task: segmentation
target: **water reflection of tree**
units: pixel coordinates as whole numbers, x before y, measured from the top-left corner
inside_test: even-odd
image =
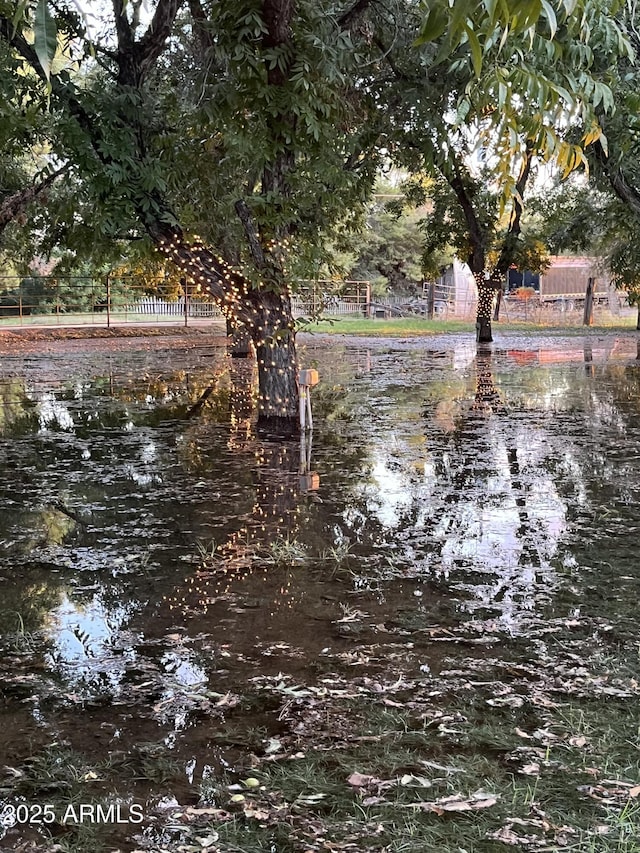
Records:
[[[0,633],[5,642],[14,643],[16,639],[27,643],[31,635],[40,629],[49,612],[60,603],[64,593],[64,585],[59,577],[52,577],[51,566],[40,564],[31,566],[27,579],[22,572],[17,572],[2,581],[2,603],[0,607]]]
[[[472,405],[462,404],[452,430],[444,439],[441,451],[434,454],[435,490],[441,492],[441,510],[435,517],[430,531],[443,539],[438,557],[446,571],[458,576],[457,583],[471,596],[469,606],[483,606],[507,622],[518,618],[518,612],[531,606],[532,596],[548,583],[553,573],[548,559],[553,553],[558,532],[541,497],[543,490],[552,503],[554,515],[561,526],[566,508],[557,494],[544,462],[548,449],[545,438],[529,428],[514,425],[514,415],[503,401],[494,378],[491,350],[479,350],[475,360],[475,387]]]
[[[373,396],[369,432],[358,455],[351,460],[356,477],[340,459],[341,448],[336,449],[336,463],[343,469],[335,487],[336,500],[332,500],[331,473],[323,471],[323,505],[319,510],[326,539],[341,537],[350,540],[361,578],[378,566],[381,577],[421,577],[456,588],[471,609],[482,605],[508,622],[531,606],[535,596],[545,595],[554,575],[551,561],[564,526],[567,505],[555,484],[562,453],[561,439],[548,437],[544,417],[528,419],[521,396],[514,407],[494,379],[495,353],[481,351],[466,367],[454,374],[443,362],[443,353],[422,353],[426,363],[436,365],[435,375],[421,389],[431,388],[431,399],[423,413],[428,425],[422,442],[416,434],[409,409],[416,389],[390,385],[383,416],[376,419],[378,400]],[[351,429],[351,442],[358,432]]]
[[[477,411],[482,410],[489,412],[500,412],[503,408],[503,404],[494,380],[492,362],[492,349],[479,345],[475,359],[476,375],[476,388],[473,409]]]
[[[124,552],[127,559],[146,560],[171,536],[170,554],[185,543],[181,527],[191,527],[192,509],[203,493],[188,480],[198,442],[190,443],[190,434],[202,435],[202,425],[223,425],[207,443],[212,476],[228,480],[249,467],[246,454],[235,472],[224,472],[226,459],[219,451],[219,442],[229,435],[229,457],[233,456],[248,418],[252,395],[247,377],[230,378],[223,358],[191,368],[166,371],[127,369],[126,363],[88,381],[58,369],[33,381],[29,378],[6,380],[0,385],[1,433],[5,462],[1,492],[4,499],[0,530],[0,549],[7,558],[20,562],[22,554],[77,568],[114,564]],[[185,514],[174,512],[182,497]],[[240,514],[250,509],[250,495]]]
[[[203,614],[218,602],[226,615],[252,601],[251,621],[266,623],[276,608],[289,607],[303,592],[295,560],[268,560],[273,543],[294,543],[305,503],[300,481],[300,444],[257,439],[252,426],[252,390],[245,366],[233,364],[226,375],[205,369],[136,376],[130,381],[111,374],[92,384],[61,383],[49,401],[58,414],[44,429],[36,416],[28,430],[11,436],[18,464],[4,475],[7,492],[17,491],[10,517],[2,516],[7,528],[36,530],[32,507],[37,501],[47,501],[49,539],[31,542],[27,559],[10,556],[10,565],[26,568],[13,585],[1,584],[12,604],[14,587],[29,597],[22,604],[28,631],[50,636],[52,649],[47,660],[84,691],[121,691],[132,671],[143,665],[163,674],[163,663],[137,646],[148,631],[167,631],[162,609],[168,603],[185,615]],[[33,566],[45,557],[54,572],[38,593],[31,581]],[[23,386],[18,389],[20,404],[37,409],[43,396]],[[197,542],[206,547],[215,538],[214,560],[198,559]],[[29,471],[29,489],[21,492],[16,487],[19,471]],[[132,644],[122,661],[113,654],[113,644]],[[33,647],[34,657],[45,654],[38,638]]]

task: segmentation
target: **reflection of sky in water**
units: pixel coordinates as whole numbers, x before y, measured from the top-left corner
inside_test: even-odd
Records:
[[[545,414],[538,421],[535,412],[546,409],[537,392],[531,397],[512,377],[511,396],[520,406],[526,399],[532,407],[532,421],[512,420],[506,412],[471,413],[467,407],[474,394],[474,369],[470,367],[466,391],[429,409],[421,423],[407,416],[398,398],[397,405],[373,406],[376,428],[368,431],[369,474],[355,490],[360,508],[346,507],[342,515],[347,525],[363,534],[372,521],[380,525],[382,539],[393,552],[393,560],[409,561],[426,577],[446,578],[451,589],[462,594],[465,611],[489,606],[494,618],[511,630],[516,630],[519,617],[537,606],[539,598],[557,581],[553,564],[568,528],[566,491],[569,484],[573,503],[584,503],[587,492],[583,462],[578,461],[579,450]],[[452,355],[453,362],[463,368],[471,366],[465,349]],[[604,406],[589,410],[614,424],[611,410]],[[443,422],[442,411],[447,402],[449,414]],[[423,445],[417,439],[419,434],[429,437]],[[422,381],[427,397],[429,376]]]
[[[156,443],[152,440],[146,440],[141,447],[138,453],[139,458],[139,462],[126,464],[124,467],[124,473],[126,477],[130,479],[139,486],[148,486],[154,483],[162,483],[163,479],[161,474],[157,469],[159,464],[158,455],[158,449]]]
[[[41,431],[45,431],[52,426],[57,426],[63,430],[72,431],[74,428],[74,421],[68,410],[67,406],[56,398],[54,392],[45,392],[40,395],[40,399],[38,405],[38,417]]]
[[[166,653],[162,658],[162,663],[166,671],[171,674],[174,680],[179,684],[185,687],[193,686],[207,681],[207,676],[203,667],[196,663],[193,658],[193,653],[188,650],[183,648],[179,648]]]
[[[45,637],[50,641],[52,648],[48,656],[50,664],[63,670],[68,678],[73,681],[83,680],[89,671],[94,675],[99,672],[104,673],[113,688],[121,681],[126,670],[136,658],[136,651],[131,647],[122,649],[114,655],[113,641],[139,607],[139,602],[120,603],[104,602],[98,592],[88,601],[81,603],[75,602],[65,594],[60,605],[50,612],[45,628]]]
[[[514,436],[514,447],[518,448],[518,463],[525,474],[513,474],[504,437],[494,433],[491,460],[492,475],[483,483],[478,483],[466,494],[460,493],[454,509],[443,514],[437,529],[443,543],[441,554],[443,565],[451,567],[457,558],[472,561],[475,569],[499,571],[519,570],[525,554],[525,538],[535,540],[534,548],[539,560],[548,560],[556,552],[558,540],[565,531],[566,504],[559,496],[553,477],[543,469],[545,435],[528,433],[525,443],[519,435]]]
[[[157,664],[143,657],[144,639],[142,634],[124,634],[127,624],[139,607],[139,603],[121,604],[105,603],[97,593],[90,601],[80,604],[73,601],[65,594],[60,605],[50,612],[45,629],[45,635],[52,647],[46,658],[48,665],[62,672],[71,689],[79,690],[84,696],[103,691],[106,686],[113,695],[121,695],[126,688],[125,678],[130,672],[150,683],[153,678],[161,688],[160,697],[154,703],[153,711],[158,722],[170,725],[172,731],[165,741],[170,747],[175,741],[175,734],[184,729],[188,722],[193,697],[209,683],[206,671],[197,661],[194,650],[179,645],[163,654]]]
[[[375,491],[373,498],[369,503],[371,511],[376,514],[380,522],[385,526],[390,528],[394,527],[399,523],[402,516],[402,510],[406,510],[411,504],[413,499],[411,493],[407,488],[406,474],[390,470],[384,458],[376,457],[371,474],[373,481],[372,487]]]

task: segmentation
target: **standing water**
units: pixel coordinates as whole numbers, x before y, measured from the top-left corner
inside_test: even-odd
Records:
[[[457,336],[405,341],[307,338],[303,362],[319,369],[322,384],[313,391],[314,436],[284,443],[257,436],[252,423],[252,367],[228,359],[222,346],[143,349],[51,343],[45,351],[0,357],[0,631],[0,800],[5,850],[423,850],[448,844],[450,849],[504,850],[506,844],[542,849],[629,850],[638,825],[625,829],[640,790],[637,720],[640,478],[640,368],[634,335],[613,337],[506,337],[484,352]],[[450,815],[482,809],[483,823]]]

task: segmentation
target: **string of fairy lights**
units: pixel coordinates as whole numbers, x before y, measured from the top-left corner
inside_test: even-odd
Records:
[[[261,444],[254,450],[257,478],[253,505],[246,523],[231,533],[210,558],[204,558],[192,574],[187,577],[182,585],[162,598],[171,610],[186,615],[196,612],[205,614],[210,607],[235,595],[245,585],[261,581],[269,586],[270,595],[265,602],[270,608],[270,615],[283,608],[291,609],[302,593],[289,566],[274,564],[259,557],[265,550],[265,537],[271,542],[278,540],[291,541],[300,527],[303,508],[300,504],[297,449],[289,445],[273,444]]]
[[[504,410],[504,405],[499,391],[494,382],[490,347],[483,351],[479,350],[476,359],[476,391],[474,401],[472,405],[472,411],[481,411],[487,413],[496,413]]]
[[[481,272],[477,272],[472,274],[475,280],[478,297],[478,317],[483,318],[490,319],[496,292],[496,288],[492,279],[487,279],[485,273]]]
[[[181,271],[188,283],[211,296],[233,328],[245,326],[254,345],[259,368],[258,409],[261,416],[297,417],[298,396],[297,379],[298,366],[295,354],[295,325],[291,313],[291,290],[289,284],[282,293],[277,293],[262,280],[252,284],[246,276],[209,249],[199,237],[186,243],[178,233],[169,238],[159,238],[158,250]],[[288,277],[284,259],[291,248],[288,239],[278,241],[272,239],[266,246],[267,254],[279,263],[283,276]]]

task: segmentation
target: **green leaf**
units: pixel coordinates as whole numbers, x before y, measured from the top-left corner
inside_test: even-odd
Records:
[[[499,81],[498,86],[498,105],[500,109],[503,109],[505,105],[507,100],[508,90],[506,85],[503,81]]]
[[[487,11],[491,25],[495,25],[497,18],[497,14],[498,0],[485,0],[484,5],[486,11]]]
[[[546,0],[542,0],[542,7],[547,18],[550,30],[551,38],[554,38],[557,31],[557,19],[553,8],[550,3]]]
[[[414,44],[417,46],[437,40],[445,31],[449,23],[449,17],[443,9],[434,6],[430,11],[421,29],[420,35],[416,40]]]
[[[34,47],[42,68],[47,80],[49,80],[53,61],[57,48],[57,30],[55,22],[49,11],[47,0],[38,0],[35,13],[34,26]]]
[[[465,29],[469,40],[469,44],[471,51],[472,62],[476,76],[480,76],[482,68],[483,52],[477,36],[473,30],[468,25]]]

